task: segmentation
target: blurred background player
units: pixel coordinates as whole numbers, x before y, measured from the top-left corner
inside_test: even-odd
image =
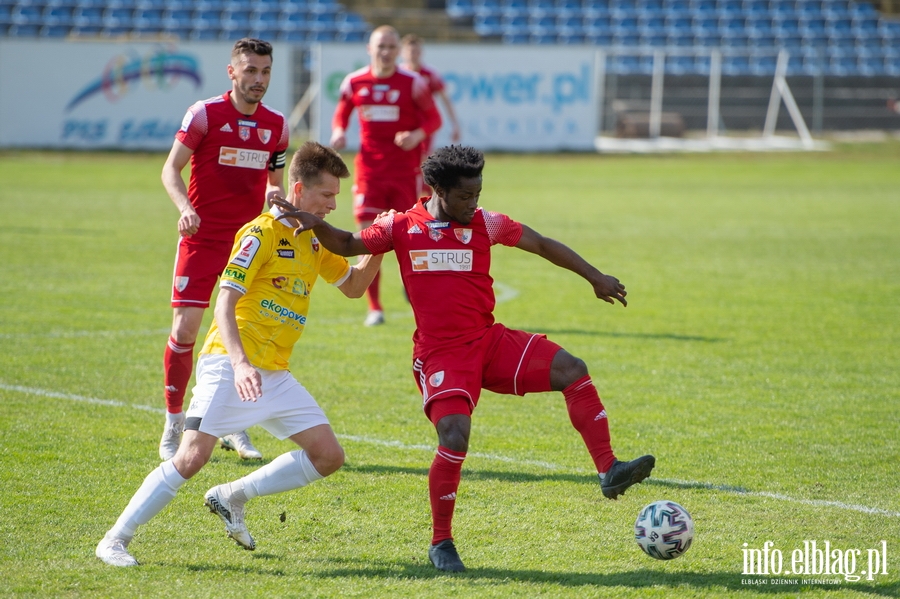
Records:
[[[441,126],[441,116],[435,106],[426,80],[415,73],[398,68],[396,63],[400,49],[399,35],[392,26],[380,26],[371,33],[367,47],[370,65],[347,75],[340,86],[340,96],[332,121],[331,146],[339,150],[346,147],[346,131],[352,111],[357,110],[360,126],[360,149],[356,157],[353,190],[355,219],[360,229],[370,225],[378,214],[387,210],[405,211],[413,206],[418,198],[422,143]],[[379,292],[380,275],[376,277],[367,291],[369,312],[364,322],[367,327],[385,322]]]
[[[160,459],[170,460],[178,449],[184,425],[183,401],[192,374],[194,345],[218,277],[225,268],[236,233],[242,226],[260,214],[267,198],[284,196],[283,174],[290,129],[284,116],[261,102],[269,86],[273,59],[271,43],[246,37],[235,42],[227,70],[233,88],[222,95],[195,103],[187,111],[162,171],[162,183],[180,213],[177,226],[180,237],[175,260],[172,295],[173,323],[164,356],[166,421],[159,448]],[[262,458],[243,431],[222,438],[223,447],[236,450],[243,459]],[[185,186],[181,173],[189,161],[191,165],[189,187]]]
[[[483,154],[475,148],[454,145],[436,149],[422,165],[423,175],[435,193],[404,213],[391,213],[378,218],[372,226],[352,234],[335,228],[313,214],[298,214],[303,229],[313,228],[322,245],[340,255],[381,254],[393,249],[415,317],[413,374],[423,398],[425,414],[435,426],[439,444],[428,476],[433,528],[429,556],[436,569],[457,572],[465,569],[453,542],[452,523],[463,464],[468,450],[472,419],[482,389],[513,395],[561,390],[572,426],[579,432],[598,473],[602,495],[612,500],[649,476],[656,462],[651,454],[626,462],[617,460],[611,445],[608,417],[585,363],[542,335],[510,329],[495,321],[493,313],[496,304],[490,273],[491,246],[499,244],[522,249],[581,276],[590,284],[596,297],[608,303],[627,305],[625,288],[616,277],[602,273],[565,244],[547,237],[503,214],[485,210],[478,205],[482,188]]]
[[[424,40],[415,34],[408,34],[401,39],[401,68],[415,72],[425,78],[434,97],[439,99],[451,124],[451,132],[450,139],[452,144],[458,143],[461,138],[460,126],[451,101],[446,92],[444,81],[436,70],[423,64],[421,60]],[[431,152],[434,137],[429,135],[421,146],[422,162]],[[430,195],[431,189],[424,183],[424,179],[420,176],[419,180],[420,184],[419,197]]]
[[[148,475],[118,519],[95,548],[97,557],[112,566],[136,566],[139,562],[126,550],[138,527],[159,513],[174,497],[178,489],[208,462],[218,437],[236,428],[259,424],[280,439],[289,438],[302,448],[282,455],[243,478],[211,488],[205,493],[206,506],[223,520],[228,536],[245,549],[255,550],[255,542],[244,521],[244,504],[250,499],[303,487],[340,469],[345,455],[322,409],[288,369],[290,356],[304,329],[314,285],[319,277],[339,288],[346,297],[360,298],[381,263],[381,257],[368,257],[356,266],[322,248],[310,230],[293,236],[294,223],[281,220],[281,210],[275,206],[242,227],[221,280],[214,321],[198,360],[197,381],[188,413],[184,440],[173,459],[164,462]],[[324,217],[335,209],[341,178],[349,177],[349,171],[337,151],[309,141],[294,154],[290,169],[288,205]]]

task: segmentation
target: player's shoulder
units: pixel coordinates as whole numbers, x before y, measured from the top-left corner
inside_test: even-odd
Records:
[[[281,112],[262,102],[260,102],[257,110],[261,110],[264,111],[264,114],[273,118],[284,120],[284,114]]]
[[[241,235],[245,236],[249,235],[263,239],[273,238],[276,234],[275,230],[279,225],[284,226],[280,221],[276,220],[276,215],[269,211],[261,214],[249,222],[245,224],[241,231]]]
[[[226,100],[225,95],[218,95],[205,99],[199,100],[192,105],[190,109],[205,110],[218,107],[225,104]]]
[[[373,78],[369,65],[355,70],[347,74],[344,79],[345,83],[360,81],[367,79]]]

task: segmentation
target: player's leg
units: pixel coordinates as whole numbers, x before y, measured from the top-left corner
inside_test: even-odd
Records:
[[[175,454],[181,441],[184,424],[183,404],[186,390],[191,377],[193,366],[193,350],[202,321],[205,307],[178,307],[173,308],[173,323],[164,354],[164,366],[166,417],[165,427],[159,445],[159,455],[162,460],[171,459]]]
[[[471,427],[470,404],[467,398],[457,397],[435,399],[427,413],[434,423],[438,436],[438,447],[430,468],[428,477],[430,503],[432,515],[432,541],[429,550],[429,558],[437,569],[445,571],[463,571],[465,568],[459,556],[453,541],[452,524],[457,494],[461,479],[461,468],[466,457]]]
[[[244,523],[244,505],[252,498],[297,489],[331,474],[344,464],[344,453],[324,413],[306,389],[286,371],[261,371],[263,379],[263,399],[269,413],[278,416],[259,423],[279,439],[289,438],[299,445],[301,449],[282,454],[266,465],[240,479],[210,489],[206,494],[207,505],[222,518],[231,537],[246,549],[255,549],[255,543]]]
[[[616,459],[612,449],[608,417],[598,392],[583,361],[560,348],[553,357],[550,372],[550,383],[553,390],[562,392],[565,399],[570,420],[581,436],[597,469],[602,491],[607,498],[614,499],[623,494],[627,488],[642,481],[649,476],[655,464],[655,458],[649,454],[628,462],[622,462]],[[544,339],[543,344],[552,343]]]
[[[105,535],[96,548],[96,555],[107,564],[117,566],[130,566],[139,564],[128,552],[127,547],[139,526],[146,523],[163,509],[174,497],[179,488],[208,462],[216,443],[216,437],[197,431],[187,431],[181,444],[174,458],[161,464],[147,476],[111,529]]]

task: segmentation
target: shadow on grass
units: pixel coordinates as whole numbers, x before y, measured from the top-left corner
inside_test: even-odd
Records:
[[[724,338],[700,336],[684,335],[669,333],[626,333],[603,331],[597,331],[578,329],[550,329],[539,327],[522,326],[517,328],[528,331],[545,334],[549,336],[556,335],[574,335],[619,338],[653,339],[692,342],[717,343],[728,341]]]
[[[591,573],[564,571],[532,570],[518,570],[498,568],[470,568],[464,573],[450,574],[435,570],[430,564],[420,565],[410,563],[368,562],[346,559],[322,560],[323,569],[313,575],[322,578],[346,578],[398,580],[421,579],[442,579],[451,576],[460,580],[514,582],[533,584],[553,584],[565,587],[585,587],[589,586],[641,588],[662,587],[678,588],[678,594],[684,594],[684,587],[700,589],[723,588],[731,590],[747,589],[757,592],[796,594],[799,590],[813,587],[820,589],[850,590],[878,596],[896,597],[900,588],[900,582],[892,582],[884,585],[844,582],[840,584],[776,584],[772,580],[793,580],[789,578],[743,576],[739,573],[725,572],[714,573],[670,572],[642,569],[624,572],[604,573]],[[751,578],[755,581],[767,580],[767,584],[746,584],[742,582]]]

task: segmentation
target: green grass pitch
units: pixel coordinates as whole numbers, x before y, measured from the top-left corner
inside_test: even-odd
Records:
[[[170,322],[169,287],[176,240],[176,212],[159,182],[163,154],[0,153],[0,536],[0,597],[660,597],[898,597],[900,581],[900,143],[841,146],[830,153],[675,156],[488,155],[482,203],[571,246],[599,268],[620,278],[629,290],[627,309],[599,302],[581,278],[519,250],[495,247],[493,262],[500,322],[547,335],[587,362],[609,412],[614,448],[623,459],[651,452],[658,457],[653,477],[614,503],[603,499],[586,450],[570,425],[560,393],[508,398],[485,392],[476,414],[453,530],[468,572],[449,576],[433,570],[425,553],[431,536],[426,477],[436,441],[410,374],[411,314],[403,299],[394,257],[385,260],[386,326],[364,329],[365,300],[349,301],[327,285],[318,285],[306,331],[295,351],[291,367],[327,412],[349,458],[342,471],[305,489],[251,501],[246,517],[259,549],[242,552],[201,504],[206,489],[256,468],[221,450],[158,517],[140,529],[130,548],[143,566],[116,570],[95,559],[93,548],[155,465],[162,420],[162,355]],[[673,499],[691,511],[697,528],[693,546],[683,558],[661,563],[642,554],[632,536],[639,508],[657,499]],[[841,575],[793,574],[791,559],[811,541],[839,552]],[[781,575],[745,573],[745,550],[762,550],[770,541],[768,557],[783,556]],[[250,433],[268,460],[293,447],[256,428]],[[331,222],[352,229],[348,181]],[[869,549],[887,551],[877,574],[867,573]]]

